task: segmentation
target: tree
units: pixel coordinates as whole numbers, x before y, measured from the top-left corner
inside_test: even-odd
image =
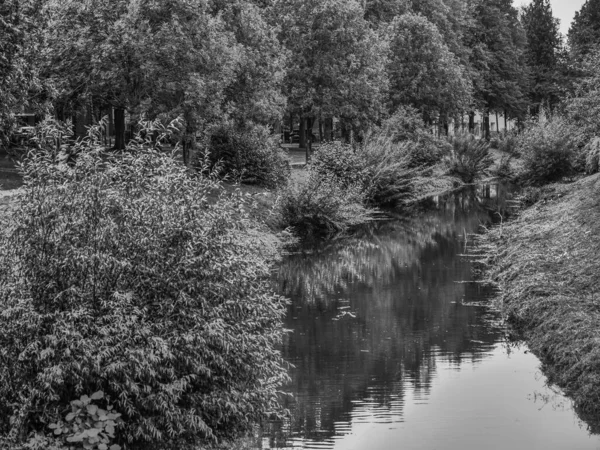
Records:
[[[502,112],[508,117],[524,118],[527,111],[527,96],[529,77],[525,54],[526,38],[525,32],[518,18],[518,12],[512,5],[512,0],[477,0],[474,11],[475,24],[468,37],[469,46],[472,50],[471,63],[474,70],[475,102],[474,106],[483,110],[485,134],[489,139],[489,115],[491,111]]]
[[[0,144],[6,144],[15,126],[15,113],[22,112],[25,105],[37,110],[43,110],[45,105],[45,92],[50,88],[39,81],[34,58],[38,56],[39,33],[38,26],[43,21],[39,13],[39,2],[32,0],[7,0],[0,3]]]
[[[396,16],[404,14],[410,11],[411,5],[411,0],[366,0],[365,5],[365,19],[375,24],[388,23],[392,21]]]
[[[559,20],[553,17],[551,5],[549,0],[533,0],[530,4],[524,7],[522,11],[521,20],[527,36],[526,54],[528,63],[531,70],[532,81],[529,92],[530,101],[534,111],[538,111],[540,106],[547,104],[551,107],[557,104],[560,99],[560,83],[561,77],[559,69],[559,56],[562,40],[559,30]]]
[[[571,49],[577,57],[583,57],[591,52],[594,47],[600,44],[600,0],[586,0],[582,7],[575,15],[568,33],[568,41]]]
[[[430,123],[439,117],[443,120],[448,116],[463,111],[472,102],[470,81],[468,75],[456,56],[449,50],[436,26],[420,15],[409,13],[395,18],[390,27],[390,61],[387,68],[390,80],[390,97],[393,110],[404,104],[410,104],[421,111],[426,122]]]
[[[356,0],[282,0],[277,6],[281,27],[281,39],[291,54],[285,84],[289,110],[300,117],[302,123],[310,125],[314,119],[341,118],[344,133],[348,138],[351,131],[359,131],[381,118],[387,84],[385,66],[387,51],[387,42],[372,29],[364,18],[364,8]]]
[[[221,16],[226,30],[232,33],[236,43],[237,56],[233,78],[225,90],[225,109],[231,117],[235,126],[242,129],[255,124],[267,125],[279,121],[285,108],[286,100],[283,94],[283,83],[287,61],[287,54],[278,39],[277,28],[268,23],[269,10],[258,1],[230,0],[214,1],[213,14]]]

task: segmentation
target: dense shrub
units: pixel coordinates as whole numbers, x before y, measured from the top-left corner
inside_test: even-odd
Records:
[[[315,153],[309,169],[318,173],[325,178],[331,177],[335,179],[343,186],[358,186],[367,204],[374,206],[396,206],[411,197],[413,189],[413,180],[420,171],[411,168],[411,151],[415,144],[407,141],[395,143],[385,134],[380,132],[367,132],[362,143],[354,147],[338,143],[330,143],[322,145]]]
[[[223,175],[246,184],[255,184],[271,188],[282,186],[286,183],[290,173],[289,160],[283,149],[280,148],[274,137],[269,135],[268,131],[265,127],[255,126],[247,129],[237,130],[226,124],[212,130],[208,143],[205,149],[211,160],[213,165],[219,163]]]
[[[291,185],[282,191],[278,206],[283,226],[292,226],[299,234],[315,236],[340,233],[345,231],[349,228],[370,220],[372,214],[365,206],[365,198],[361,184],[343,184],[341,180],[335,176],[323,174],[315,170],[309,170],[308,180],[304,183]]]
[[[187,444],[229,436],[249,427],[252,422],[277,409],[277,390],[286,377],[281,356],[275,348],[281,342],[284,300],[270,291],[268,259],[274,256],[261,242],[261,229],[244,212],[239,199],[219,195],[219,184],[205,177],[192,177],[170,156],[149,148],[141,139],[132,143],[124,154],[104,154],[93,137],[80,144],[81,151],[71,165],[57,162],[52,150],[30,154],[23,168],[25,186],[14,212],[1,220],[0,247],[0,436],[19,442],[31,431],[49,431],[46,425],[62,417],[80,395],[102,390],[125,422],[115,430],[117,443],[144,449],[187,448]]]
[[[350,145],[337,142],[322,144],[312,156],[310,165],[310,169],[325,177],[334,177],[343,186],[353,185],[356,184],[361,185],[364,179],[365,163],[364,159]]]
[[[368,134],[362,144],[357,150],[357,154],[363,163],[362,185],[366,200],[370,204],[378,206],[396,206],[411,198],[414,190],[414,181],[416,176],[420,175],[423,171],[412,168],[413,156],[411,152],[415,145],[410,142],[403,142],[395,143],[382,134]]]
[[[484,140],[469,134],[458,134],[453,137],[451,142],[452,146],[450,154],[446,158],[446,162],[449,174],[458,177],[463,181],[467,183],[471,183],[480,177],[486,175],[489,168],[492,165],[493,161],[489,153],[489,144]]]
[[[517,151],[519,138],[518,132],[515,130],[511,130],[509,131],[504,131],[496,134],[490,141],[490,148],[494,148],[513,156],[519,156]]]
[[[450,150],[450,146],[444,139],[439,139],[428,130],[423,121],[421,113],[416,109],[409,106],[404,106],[399,108],[394,114],[383,123],[380,132],[394,143],[409,142],[413,145],[407,145],[408,167],[413,168],[429,167],[439,163]]]
[[[537,119],[531,120],[519,137],[519,141],[517,149],[521,157],[523,164],[520,176],[526,184],[537,185],[558,180],[573,173],[577,164],[578,150],[577,132],[567,119],[558,115],[547,117],[542,111]]]
[[[394,142],[407,141],[417,141],[422,135],[431,134],[427,130],[421,114],[416,108],[407,105],[399,107],[388,119],[383,122],[381,129],[384,134],[391,138]]]
[[[586,173],[591,174],[596,173],[600,171],[600,138],[596,137],[589,142],[584,149],[584,152],[586,156]]]

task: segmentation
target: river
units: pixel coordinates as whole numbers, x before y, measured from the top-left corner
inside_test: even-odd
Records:
[[[292,365],[285,403],[291,414],[288,420],[267,425],[257,441],[257,448],[372,449],[445,449],[545,449],[600,449],[600,437],[589,433],[587,425],[576,416],[571,403],[556,387],[548,386],[536,357],[521,343],[513,340],[493,302],[494,290],[473,281],[471,259],[462,255],[469,252],[473,234],[501,215],[510,204],[508,190],[497,186],[490,186],[431,200],[424,210],[410,218],[377,221],[360,230],[350,238],[332,243],[307,245],[286,257],[276,275],[279,291],[291,299],[285,325],[289,330],[281,351]]]

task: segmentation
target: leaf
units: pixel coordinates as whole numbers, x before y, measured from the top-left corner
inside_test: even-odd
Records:
[[[107,450],[108,448],[108,446],[106,444],[102,443],[98,445],[98,450]]]
[[[78,435],[71,436],[66,439],[69,442],[82,442],[84,438],[82,435],[83,434],[76,434]]]
[[[85,405],[89,404],[90,400],[90,398],[86,395],[84,395],[80,397],[80,401]]]
[[[121,449],[120,445],[116,444],[114,444],[108,449],[111,450],[121,450]]]
[[[68,422],[69,422],[73,420],[75,418],[76,414],[72,412],[68,414],[67,413],[66,420]]]
[[[50,423],[52,424],[48,425],[48,428],[53,429],[57,428],[58,426],[59,428],[59,425],[55,423]]]
[[[94,400],[98,400],[103,398],[104,396],[104,395],[103,391],[97,391],[91,395],[91,399]]]
[[[62,432],[61,428],[57,428],[54,430],[54,434],[56,435],[60,435]]]
[[[89,415],[94,415],[98,411],[98,407],[95,405],[88,405],[87,407],[87,411]]]
[[[92,429],[87,430],[87,436],[91,438],[93,438],[97,437],[101,430],[100,430],[96,428],[92,428]]]

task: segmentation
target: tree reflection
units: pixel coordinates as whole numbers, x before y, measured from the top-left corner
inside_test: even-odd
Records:
[[[295,398],[285,400],[292,416],[287,423],[274,425],[270,435],[271,447],[283,447],[290,436],[300,436],[304,439],[326,441],[336,434],[344,433],[344,423],[353,420],[401,421],[404,398],[410,389],[412,398],[426,398],[436,373],[436,363],[441,359],[452,364],[458,370],[465,361],[474,362],[484,357],[501,338],[504,332],[494,312],[477,302],[490,297],[490,289],[471,282],[470,263],[459,256],[464,250],[468,235],[477,231],[479,226],[490,221],[490,212],[478,207],[477,190],[432,200],[433,208],[414,217],[370,224],[350,239],[321,248],[315,247],[304,249],[288,257],[280,266],[277,278],[280,292],[290,298],[287,325],[292,331],[287,337],[283,347],[284,356],[296,367],[291,371],[292,382],[288,388]]]

